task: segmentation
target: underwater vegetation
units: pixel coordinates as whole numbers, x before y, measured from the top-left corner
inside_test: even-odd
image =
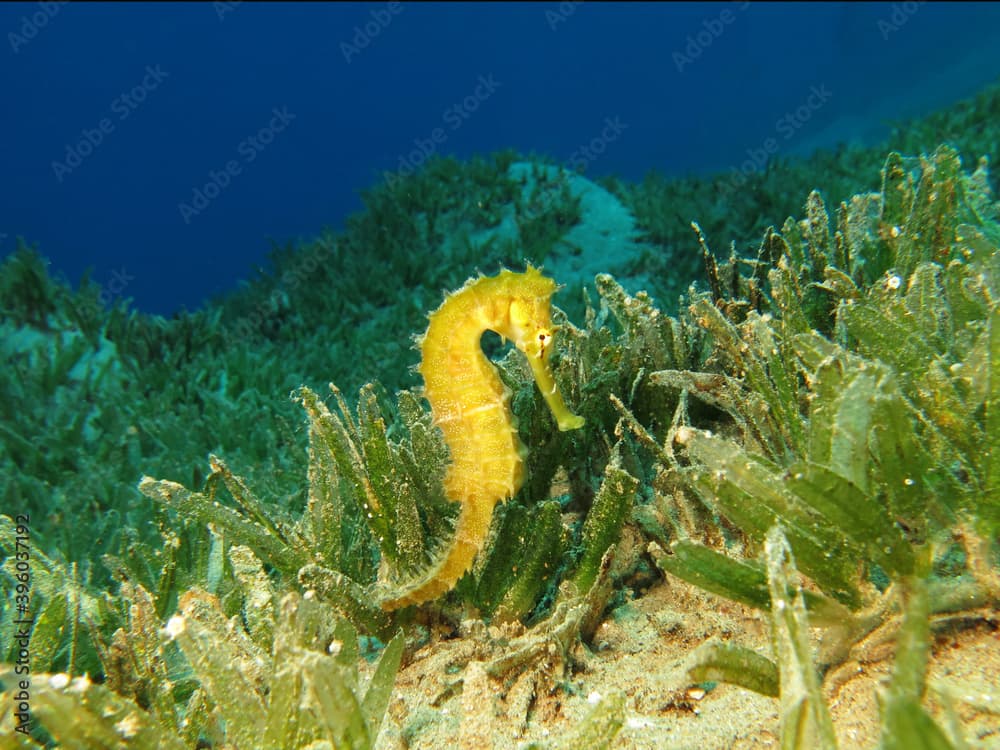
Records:
[[[1000,86],[993,84],[968,100],[918,119],[895,123],[883,145],[873,148],[848,143],[830,151],[818,151],[806,160],[777,154],[764,165],[711,176],[668,177],[652,170],[640,183],[630,184],[611,179],[603,181],[632,211],[653,246],[662,251],[648,253],[643,259],[649,281],[648,290],[666,312],[676,314],[675,302],[702,270],[698,253],[678,252],[690,245],[689,221],[696,219],[706,235],[724,243],[735,242],[739,252],[750,256],[767,227],[801,211],[803,197],[820,185],[827,205],[836,206],[860,192],[874,190],[881,182],[880,172],[886,153],[914,154],[929,153],[944,142],[956,149],[967,168],[984,156],[995,166],[1000,159],[995,123],[1000,122]]]
[[[598,276],[577,321],[555,308],[545,326],[546,388],[523,351],[504,351],[497,340],[484,340],[492,361],[476,364],[494,376],[512,451],[523,464],[508,501],[490,507],[489,530],[469,569],[454,585],[406,599],[407,584],[428,573],[453,542],[461,512],[447,486],[459,436],[448,437],[418,388],[372,382],[345,391],[261,364],[274,393],[294,394],[280,406],[253,392],[242,395],[238,366],[198,359],[196,342],[224,339],[218,310],[159,327],[116,307],[108,316],[66,315],[84,292],[67,299],[25,249],[5,265],[21,296],[4,296],[5,324],[53,335],[55,350],[34,338],[10,348],[20,379],[5,379],[5,445],[33,470],[5,483],[6,505],[44,514],[46,486],[66,487],[66,514],[86,518],[95,492],[123,492],[109,474],[69,483],[80,467],[71,446],[97,444],[100,430],[129,436],[119,448],[150,506],[149,515],[109,519],[92,544],[115,585],[99,585],[65,550],[73,550],[72,529],[65,530],[67,546],[32,549],[31,733],[14,732],[18,633],[14,623],[19,533],[14,519],[0,518],[5,614],[0,622],[1,731],[10,747],[373,747],[392,703],[396,674],[445,631],[470,641],[465,657],[448,664],[473,738],[477,721],[489,720],[492,692],[528,695],[576,668],[606,611],[668,575],[767,613],[772,648],[762,652],[711,640],[690,661],[690,682],[726,681],[774,698],[784,748],[831,748],[837,744],[823,688],[881,644],[894,643],[893,675],[881,698],[883,748],[960,748],[970,746],[959,721],[938,719],[927,708],[929,695],[942,692],[925,678],[933,635],[974,622],[995,624],[1000,601],[1000,208],[991,190],[985,160],[969,171],[950,145],[915,157],[892,151],[882,162],[879,190],[852,194],[828,206],[819,191],[806,192],[802,218],[767,227],[751,252],[711,250],[716,234],[694,223],[702,276],[668,315],[646,292],[630,294],[610,274]],[[182,410],[165,423],[177,433],[150,453],[141,446],[165,431],[149,422],[152,408],[168,408],[167,370],[155,371],[152,384],[122,370],[152,352],[179,367],[197,360],[202,386],[198,416]],[[545,747],[610,747],[627,714],[627,697],[613,692],[567,735]],[[218,417],[209,464],[196,473],[166,458],[193,426]],[[438,165],[417,180],[464,180],[478,171],[499,212],[516,191],[495,167]],[[427,216],[422,233],[453,225],[455,210],[404,204],[380,192],[368,210],[385,218]],[[237,349],[233,357],[275,357],[285,335],[277,322],[242,332],[263,355]],[[349,245],[378,226],[359,218],[349,239],[322,238],[324,263],[352,263]],[[300,451],[268,479],[236,469],[253,466],[255,456]],[[411,245],[386,249],[404,284],[419,285]],[[231,415],[231,400],[249,399],[252,411],[274,410],[281,435],[267,434],[263,419]],[[581,421],[565,431],[546,398],[555,387]],[[88,396],[82,415],[56,405],[55,393],[67,384]],[[283,293],[339,308],[343,319],[365,314],[319,301],[322,291],[284,281]],[[293,331],[307,329],[308,307],[288,304],[283,314]],[[74,431],[38,445],[32,420]],[[459,262],[443,263],[433,282],[454,290]],[[452,383],[437,396],[461,410],[469,392]],[[396,341],[389,364],[414,363]],[[531,268],[547,305],[554,286]],[[249,322],[250,295],[229,303]],[[9,404],[37,404],[38,414],[17,414]],[[267,300],[280,283],[262,276]],[[435,306],[418,294],[419,317]],[[337,335],[328,326],[306,341]]]

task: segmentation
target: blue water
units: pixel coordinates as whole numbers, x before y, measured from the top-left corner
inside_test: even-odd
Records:
[[[131,297],[137,308],[166,315],[227,291],[264,262],[271,243],[311,237],[362,207],[357,193],[389,172],[416,168],[429,152],[467,158],[505,148],[545,154],[596,176],[614,174],[636,181],[652,168],[668,174],[730,170],[771,141],[776,155],[803,153],[843,141],[877,142],[889,122],[929,111],[969,95],[1000,74],[1000,6],[993,4],[577,4],[569,3],[462,5],[231,3],[125,5],[38,3],[0,5],[0,90],[4,94],[0,131],[0,253],[10,253],[21,235],[52,260],[52,270],[76,282],[86,267],[111,296]]]

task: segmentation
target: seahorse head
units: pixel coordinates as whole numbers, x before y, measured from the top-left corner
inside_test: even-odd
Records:
[[[497,331],[511,339],[517,348],[525,354],[539,388],[555,418],[561,431],[582,427],[585,419],[572,413],[565,404],[559,392],[548,361],[557,330],[551,319],[551,297],[557,287],[552,279],[542,276],[539,270],[529,265],[524,275],[510,272],[510,291],[505,330]]]

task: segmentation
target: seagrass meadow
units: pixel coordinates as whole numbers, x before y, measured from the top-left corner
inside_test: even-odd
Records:
[[[38,250],[24,245],[0,269],[2,548],[0,746],[15,748],[575,748],[584,747],[983,748],[1000,746],[1000,205],[995,196],[1000,86],[943,112],[898,126],[886,144],[782,161],[734,186],[730,176],[594,184],[538,158],[502,153],[464,163],[442,157],[405,181],[374,187],[344,231],[273,251],[272,264],[232,295],[168,320],[101,303],[97,285],[52,279]],[[525,452],[519,491],[496,506],[481,551],[453,588],[414,606],[388,606],[451,545],[460,511],[444,482],[452,452],[425,399],[411,336],[424,333],[427,314],[477,272],[524,271],[529,263],[557,282],[548,365],[568,408],[584,420],[560,431],[524,354],[489,333],[482,339]],[[615,204],[634,226],[626,256],[606,254],[594,196]],[[19,542],[30,531],[30,625],[19,624]],[[30,731],[18,731],[19,681],[30,672]],[[594,255],[616,264],[584,275]]]

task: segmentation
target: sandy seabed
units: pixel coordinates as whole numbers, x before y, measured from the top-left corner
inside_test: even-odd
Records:
[[[625,695],[626,720],[611,746],[616,748],[701,750],[780,747],[778,700],[722,683],[707,691],[698,690],[685,676],[692,651],[711,637],[771,655],[768,615],[722,599],[675,579],[660,580],[644,595],[612,610],[598,627],[590,649],[577,645],[565,661],[555,646],[533,664],[503,679],[490,678],[483,666],[495,653],[495,628],[452,637],[433,637],[401,670],[377,746],[378,750],[459,748],[504,750],[522,747],[534,741],[554,746],[586,716],[600,697],[617,690]],[[1000,634],[996,613],[970,617],[934,638],[928,680],[930,686],[947,691],[969,748],[1000,748],[1000,707],[984,708],[1000,690]],[[876,695],[889,679],[892,665],[892,644],[872,650],[865,661],[848,661],[829,674],[824,685],[840,748],[875,748],[879,738],[879,710]],[[925,704],[942,727],[950,722],[931,690]]]

